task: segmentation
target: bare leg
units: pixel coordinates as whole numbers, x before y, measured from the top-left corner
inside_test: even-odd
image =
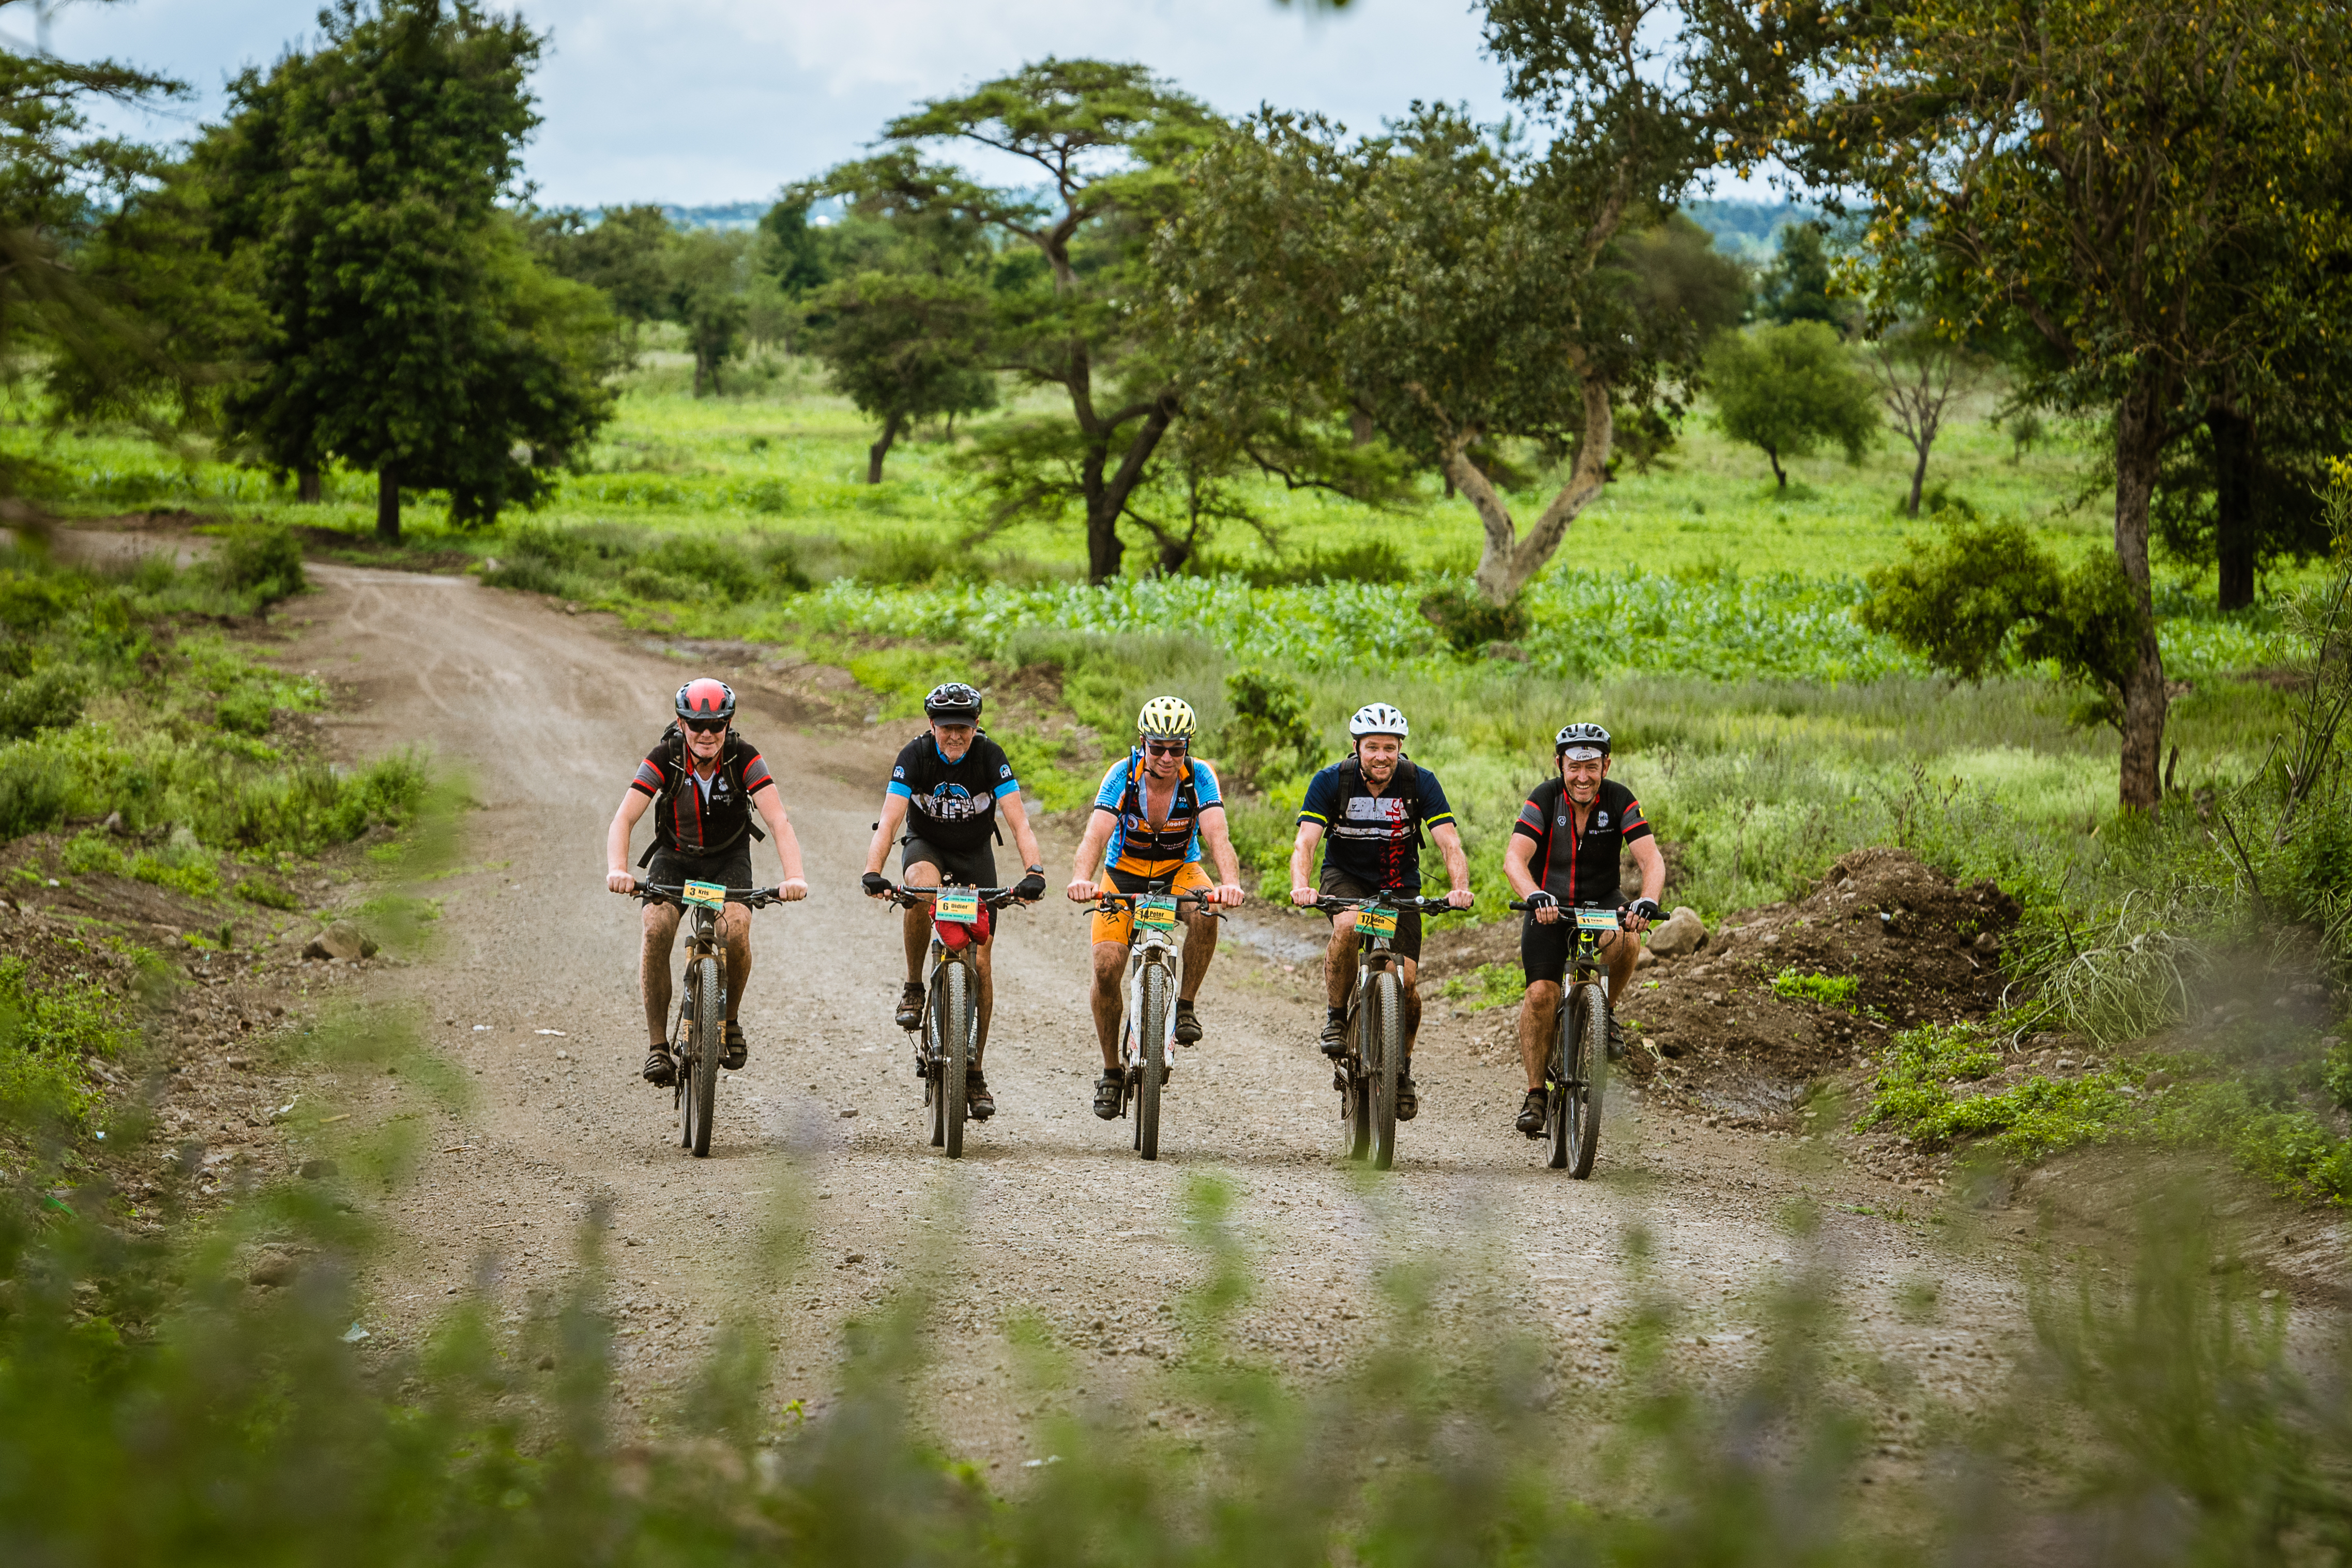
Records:
[[[1518,1025],[1519,1043],[1530,1091],[1540,1088],[1561,996],[1561,988],[1556,981],[1539,980],[1528,984],[1519,1013]]]
[[[1416,1039],[1422,1013],[1421,1000],[1417,989],[1417,961],[1408,957],[1399,957],[1397,965],[1405,1011],[1403,1035],[1404,1054],[1409,1061]]]
[[[667,1044],[673,979],[669,961],[681,913],[675,907],[666,904],[649,903],[644,906],[642,925],[641,988],[651,1040],[656,1046]]]
[[[1354,912],[1350,911],[1337,916],[1327,953],[1327,992],[1329,1006],[1343,1009],[1348,1003],[1356,975],[1357,962]]]
[[[719,934],[724,945],[727,971],[726,1022],[736,1022],[751,968],[751,956],[749,936],[751,912],[740,904],[730,904],[722,913],[719,921]]]
[[[1204,912],[1195,910],[1187,915],[1188,930],[1182,955],[1182,977],[1180,988],[1180,999],[1189,1003],[1196,999],[1217,946],[1219,922]]]
[[[985,1051],[992,1013],[992,937],[990,942],[976,944],[971,950],[977,981],[978,999],[978,1025],[971,1064],[975,1071],[979,1070]]]
[[[902,924],[906,960],[906,977],[908,983],[920,984],[923,978],[923,966],[931,936],[932,921],[928,904],[918,901],[904,908]],[[940,884],[938,867],[926,861],[904,868],[902,883],[909,887],[936,887]]]
[[[1093,985],[1091,1005],[1105,1071],[1118,1070],[1117,1043],[1122,1009],[1121,984],[1124,978],[1129,951],[1126,943],[1102,942],[1093,945]]]
[[[1630,933],[1619,932],[1607,935],[1602,939],[1602,951],[1607,962],[1609,975],[1608,999],[1612,1012],[1618,1009],[1626,994],[1635,969],[1640,951],[1640,941]]]

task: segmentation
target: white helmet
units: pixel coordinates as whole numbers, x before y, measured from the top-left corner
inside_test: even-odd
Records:
[[[1391,735],[1402,739],[1410,734],[1407,719],[1401,710],[1387,703],[1374,702],[1360,707],[1351,717],[1349,727],[1350,737],[1360,738],[1369,735]]]

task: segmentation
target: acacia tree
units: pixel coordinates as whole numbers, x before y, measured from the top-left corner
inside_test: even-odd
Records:
[[[1983,379],[1984,362],[1965,345],[1940,335],[1927,320],[1901,320],[1883,329],[1871,344],[1866,362],[1889,420],[1913,448],[1915,458],[1906,506],[1906,516],[1917,517],[1929,455],[1952,403],[1978,389]]]
[[[2120,0],[2095,6],[2052,6],[2036,0],[1906,0],[1891,6],[1857,5],[1798,157],[1821,183],[1861,192],[1875,208],[1864,242],[1886,267],[1920,267],[1933,298],[1959,331],[2023,338],[2033,345],[2021,391],[2030,402],[2112,417],[2116,556],[2130,588],[2136,657],[2122,684],[2119,798],[2126,809],[2155,809],[2168,695],[2155,627],[2148,561],[2150,499],[2165,449],[2200,412],[2190,391],[2229,378],[2249,392],[2267,383],[2289,346],[2336,334],[2352,312],[2352,230],[2344,223],[2339,158],[2320,155],[2344,142],[2352,59],[2343,10],[2291,0]]]
[[[983,368],[990,306],[984,288],[973,282],[922,274],[868,271],[823,287],[811,302],[824,326],[814,333],[814,350],[830,367],[834,386],[883,427],[869,450],[868,484],[881,484],[886,456],[908,423],[924,418],[977,412],[995,404],[995,379]]]
[[[1199,378],[1202,404],[1263,396],[1287,409],[1364,419],[1416,460],[1439,469],[1478,513],[1484,543],[1474,582],[1491,604],[1507,605],[1553,555],[1570,523],[1600,492],[1608,474],[1617,405],[1648,403],[1664,383],[1693,375],[1706,332],[1693,316],[1643,300],[1621,241],[1662,221],[1704,169],[1753,157],[1767,144],[1820,30],[1813,21],[1724,0],[1495,0],[1487,11],[1487,46],[1507,67],[1510,95],[1552,133],[1542,149],[1484,131],[1450,110],[1420,109],[1383,136],[1356,141],[1320,119],[1264,112],[1204,157],[1162,251],[1184,355]],[[1529,437],[1575,453],[1565,480],[1523,533],[1498,486],[1491,455],[1504,437]]]
[[[1084,510],[1090,580],[1117,576],[1124,548],[1117,528],[1181,407],[1174,376],[1135,331],[1148,235],[1179,200],[1178,172],[1220,123],[1207,108],[1157,80],[1143,66],[1050,58],[958,98],[932,100],[883,128],[887,147],[877,157],[832,170],[820,188],[847,197],[866,214],[983,225],[1034,248],[1045,266],[1037,285],[1003,295],[993,334],[996,366],[1066,392],[1071,420],[1050,428],[1018,423],[979,450],[1002,517],[1014,510],[1055,513],[1075,502]],[[992,186],[923,154],[941,142],[980,145],[1026,162],[1045,176],[1040,189]]]

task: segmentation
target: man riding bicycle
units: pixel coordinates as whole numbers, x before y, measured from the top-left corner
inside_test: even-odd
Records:
[[[1003,749],[979,727],[983,697],[967,683],[952,682],[936,686],[924,699],[929,730],[908,742],[896,760],[861,883],[867,896],[888,898],[892,885],[882,871],[893,842],[902,843],[901,879],[909,887],[998,886],[991,841],[999,841],[998,814],[1011,830],[1027,873],[1013,891],[1025,903],[1043,897],[1045,888],[1041,854],[1026,817],[1012,767]],[[972,953],[978,977],[978,1024],[967,1078],[966,1103],[972,1118],[984,1121],[996,1110],[981,1069],[993,1002],[990,937],[979,935]],[[917,901],[904,910],[903,930],[907,977],[895,1016],[901,1029],[919,1028],[925,1003],[922,967],[932,934],[929,904]]]
[[[1218,905],[1237,906],[1244,897],[1218,781],[1211,768],[1188,754],[1198,723],[1192,706],[1172,695],[1148,701],[1138,716],[1138,740],[1129,756],[1109,768],[1098,791],[1090,821],[1076,853],[1066,894],[1074,903],[1092,903],[1105,891],[1095,878],[1107,863],[1109,889],[1127,894],[1148,891],[1202,895]],[[1125,1079],[1118,1055],[1122,987],[1134,915],[1132,906],[1121,904],[1092,916],[1093,1012],[1105,1067],[1095,1092],[1094,1111],[1103,1120],[1120,1116]],[[1173,1030],[1176,1040],[1189,1047],[1202,1035],[1193,1005],[1217,942],[1217,921],[1197,906],[1181,914],[1187,928]],[[1198,862],[1205,841],[1220,874],[1214,883]]]
[[[1506,852],[1506,874],[1519,899],[1531,904],[1522,927],[1521,952],[1527,988],[1519,1016],[1519,1041],[1530,1087],[1514,1125],[1531,1139],[1544,1134],[1547,1097],[1542,1071],[1562,994],[1560,982],[1576,927],[1561,908],[1611,906],[1619,894],[1621,850],[1630,849],[1643,879],[1642,895],[1621,911],[1621,930],[1603,934],[1598,946],[1608,969],[1607,1052],[1612,1061],[1622,1053],[1615,1007],[1635,970],[1642,934],[1658,915],[1665,869],[1656,841],[1630,788],[1607,777],[1612,758],[1612,737],[1597,724],[1571,723],[1555,737],[1556,778],[1542,782],[1523,804]]]
[[[1375,702],[1360,708],[1349,723],[1355,747],[1351,756],[1316,773],[1302,802],[1291,862],[1292,899],[1298,905],[1313,907],[1322,895],[1360,899],[1383,892],[1416,895],[1420,886],[1420,845],[1424,826],[1443,855],[1451,885],[1447,904],[1464,910],[1473,904],[1466,857],[1449,803],[1435,775],[1403,756],[1408,720],[1394,706]],[[1346,1004],[1354,985],[1357,964],[1354,912],[1337,913],[1326,960],[1328,1015],[1320,1043],[1323,1053],[1336,1060],[1346,1055]],[[1418,1113],[1417,1095],[1410,1072],[1410,1058],[1421,1015],[1415,978],[1423,929],[1419,911],[1401,912],[1391,946],[1400,956],[1399,975],[1405,1000],[1403,1070],[1398,1082],[1397,1119],[1411,1120]],[[1310,883],[1317,844],[1328,833],[1330,843],[1323,857],[1319,884]]]
[[[782,873],[780,896],[790,903],[808,894],[800,850],[769,769],[758,751],[732,729],[736,696],[725,683],[705,676],[680,687],[674,699],[674,721],[642,761],[608,830],[608,889],[617,894],[635,894],[640,883],[627,865],[633,828],[650,807],[655,808],[655,841],[639,862],[650,883],[674,886],[689,880],[744,890],[753,885],[750,845],[752,837],[772,836]],[[668,1050],[671,960],[682,911],[674,904],[649,901],[644,908],[640,986],[652,1042],[642,1076],[659,1086],[675,1082],[676,1067]],[[721,1066],[739,1071],[747,1061],[747,1043],[737,1017],[751,970],[750,910],[730,902],[719,916],[719,931],[726,953],[727,1004]],[[754,810],[768,826],[765,836],[751,821]]]

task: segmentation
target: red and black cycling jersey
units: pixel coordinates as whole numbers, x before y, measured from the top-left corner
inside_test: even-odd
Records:
[[[1522,807],[1512,831],[1536,841],[1528,869],[1539,887],[1569,905],[1608,906],[1618,903],[1622,846],[1653,834],[1635,797],[1626,785],[1604,778],[1580,831],[1562,780],[1556,777],[1538,786]]]
[[[691,855],[708,855],[730,849],[754,832],[751,798],[761,789],[775,785],[762,757],[730,727],[714,768],[706,776],[697,773],[677,727],[674,724],[639,766],[631,786],[652,798],[656,846]]]

